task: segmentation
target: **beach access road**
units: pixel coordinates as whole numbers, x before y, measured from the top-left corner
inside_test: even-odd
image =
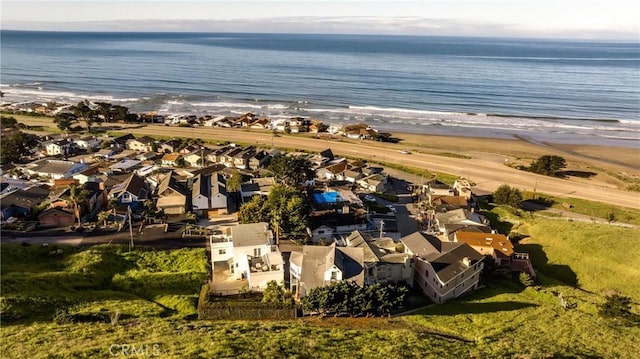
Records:
[[[270,133],[244,130],[201,127],[193,128],[151,125],[127,130],[135,134],[198,138],[206,140],[215,140],[248,143],[259,145],[280,147],[290,149],[301,149],[318,152],[330,147],[336,155],[356,157],[368,160],[374,160],[427,169],[431,171],[444,172],[467,178],[475,183],[475,188],[481,191],[493,192],[503,183],[522,190],[537,191],[561,197],[571,197],[613,204],[625,207],[640,209],[640,193],[573,182],[569,180],[539,175],[511,168],[503,163],[489,160],[446,157],[415,152],[409,155],[401,154],[399,150],[408,147],[404,145],[384,144],[371,141],[338,141],[286,135],[274,136]]]

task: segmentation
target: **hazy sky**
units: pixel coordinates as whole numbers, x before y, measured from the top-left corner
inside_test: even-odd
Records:
[[[640,0],[503,0],[395,1],[243,1],[161,1],[157,0],[129,1],[55,1],[1,0],[1,29],[126,31],[204,31],[261,32],[355,33],[496,36],[513,37],[584,38],[640,40]]]

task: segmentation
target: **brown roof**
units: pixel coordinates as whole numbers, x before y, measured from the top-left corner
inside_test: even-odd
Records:
[[[433,205],[437,205],[446,204],[456,206],[462,208],[467,207],[468,203],[467,199],[465,197],[459,196],[447,196],[444,195],[440,196],[431,196],[431,201]]]
[[[495,251],[507,256],[511,256],[514,251],[513,246],[509,239],[505,235],[488,233],[468,232],[456,232],[454,236],[457,242],[466,243],[473,247],[480,247],[491,248]]]
[[[179,153],[170,153],[168,154],[167,154],[162,157],[162,161],[174,161],[183,156]]]

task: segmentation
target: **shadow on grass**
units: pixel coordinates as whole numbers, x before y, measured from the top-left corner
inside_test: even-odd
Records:
[[[538,305],[532,303],[513,301],[499,301],[497,302],[480,303],[462,302],[451,302],[443,305],[426,308],[423,310],[417,312],[417,314],[428,315],[446,315],[469,314],[492,313],[519,310],[532,307],[537,307]]]
[[[508,235],[511,231],[513,227],[513,223],[506,221],[501,221],[498,214],[491,212],[491,211],[495,206],[488,204],[483,204],[482,209],[480,213],[488,219],[490,223],[491,228],[496,229],[500,234]]]
[[[541,245],[537,244],[517,244],[517,250],[519,251],[529,253],[530,259],[535,269],[546,276],[574,287],[578,287],[579,285],[577,275],[568,265],[548,264],[549,260]]]
[[[568,170],[570,171],[560,171],[556,173],[557,178],[558,177],[567,177],[572,176],[570,177],[590,178],[594,176],[598,173],[587,171]]]

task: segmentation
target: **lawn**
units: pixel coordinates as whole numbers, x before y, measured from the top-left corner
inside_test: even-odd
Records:
[[[521,229],[530,236],[520,242],[516,250],[530,253],[537,270],[546,276],[563,282],[570,285],[576,285],[585,290],[600,293],[604,290],[613,289],[640,302],[640,267],[636,264],[640,263],[640,248],[638,244],[640,233],[638,229],[588,223],[570,222],[536,218]]]

